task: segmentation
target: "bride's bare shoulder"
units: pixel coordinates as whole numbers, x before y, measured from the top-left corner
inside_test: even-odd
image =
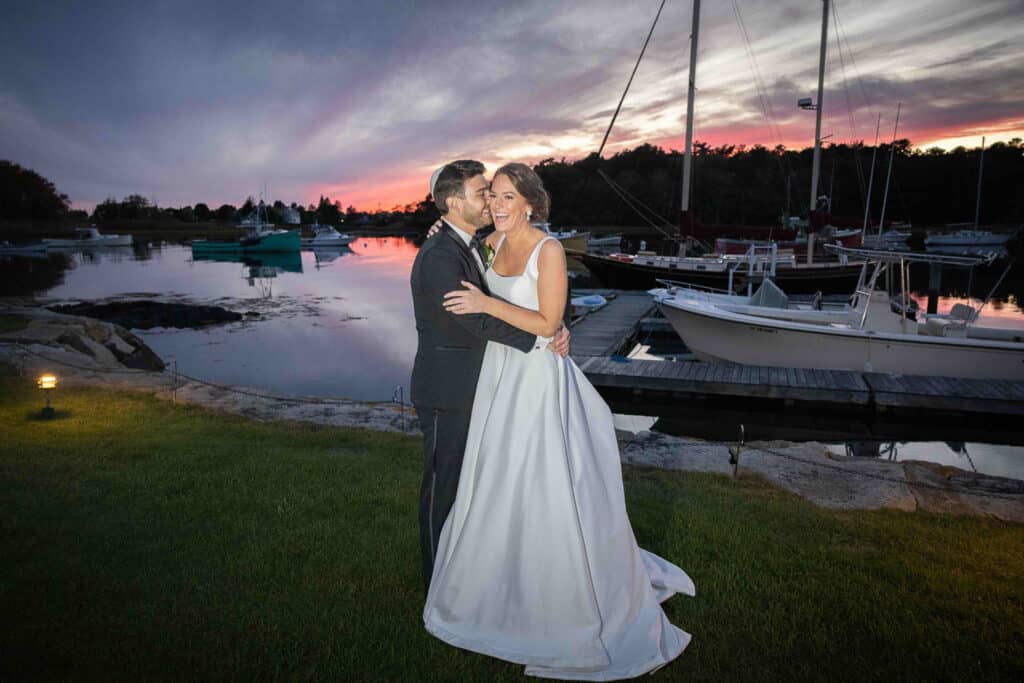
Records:
[[[548,263],[556,263],[565,264],[565,254],[563,246],[558,239],[548,239],[541,245],[538,259],[541,264]]]

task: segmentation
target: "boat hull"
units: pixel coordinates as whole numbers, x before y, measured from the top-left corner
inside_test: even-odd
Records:
[[[591,236],[590,232],[585,232],[567,237],[560,237],[558,238],[565,250],[586,251],[587,246]]]
[[[301,240],[300,233],[298,229],[262,236],[258,242],[248,243],[239,240],[231,241],[198,240],[191,243],[193,253],[230,253],[235,252],[256,253],[297,251],[301,249]]]
[[[43,244],[47,249],[56,248],[80,248],[111,247],[132,246],[133,239],[131,235],[109,235],[98,238],[80,239],[43,239]]]
[[[706,271],[678,270],[662,267],[630,263],[594,254],[573,252],[571,255],[581,260],[603,285],[613,289],[646,290],[660,286],[658,280],[669,280],[719,289],[728,289],[728,273],[721,271]],[[814,293],[821,290],[824,294],[849,293],[854,289],[862,268],[861,263],[808,267],[803,265],[777,268],[775,282],[788,293]],[[744,275],[739,271],[734,274],[734,286],[744,283]]]
[[[316,238],[302,239],[301,243],[303,248],[309,248],[313,249],[320,248],[336,248],[346,246],[356,239],[354,236],[341,236],[341,237],[318,240]]]
[[[697,358],[710,361],[724,361],[743,364],[812,369],[828,369],[985,379],[1024,380],[1024,345],[1001,343],[986,344],[975,340],[940,338],[847,330],[807,325],[795,326],[749,316],[725,316],[714,314],[700,307],[674,306],[659,301],[656,305]]]

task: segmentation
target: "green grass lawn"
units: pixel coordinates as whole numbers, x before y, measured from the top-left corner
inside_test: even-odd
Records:
[[[263,424],[138,395],[77,388],[56,390],[57,418],[47,422],[36,417],[43,402],[31,382],[0,368],[0,680],[117,679],[520,681],[523,668],[454,649],[430,637],[422,628],[416,506],[420,472],[419,444],[415,439],[356,430],[287,424]],[[1011,680],[1024,668],[1024,528],[991,520],[889,512],[829,512],[751,478],[626,469],[629,512],[641,545],[678,563],[696,580],[697,598],[675,597],[664,605],[672,621],[695,636],[688,650],[653,681],[874,680]]]

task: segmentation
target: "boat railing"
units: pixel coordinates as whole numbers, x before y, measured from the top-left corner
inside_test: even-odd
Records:
[[[733,292],[724,289],[691,283],[667,279],[656,278],[656,282],[663,285],[671,291],[682,289],[692,290],[703,293],[722,294],[732,294]]]
[[[939,264],[958,267],[971,267],[990,264],[995,258],[991,253],[977,256],[958,256],[935,253],[927,253],[857,247],[845,247],[840,245],[828,244],[825,249],[839,255],[875,262],[898,263],[909,263],[914,262]]]

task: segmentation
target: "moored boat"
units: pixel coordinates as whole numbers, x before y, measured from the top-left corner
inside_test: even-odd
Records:
[[[693,353],[703,360],[795,368],[832,369],[975,378],[1024,379],[1024,336],[1020,331],[977,326],[977,309],[957,303],[948,314],[913,316],[896,304],[888,291],[875,289],[883,274],[892,269],[901,283],[909,282],[908,263],[921,262],[967,267],[988,263],[987,259],[861,250],[845,250],[851,258],[869,258],[855,289],[850,306],[829,311],[793,311],[785,297],[755,302],[738,297],[696,296],[668,288],[653,292],[657,306]],[[901,300],[907,300],[908,292],[900,292]]]
[[[84,228],[75,228],[75,238],[42,239],[42,243],[47,249],[60,248],[118,247],[132,245],[132,235],[101,234],[95,226]]]
[[[0,242],[0,254],[13,255],[21,255],[44,254],[47,248],[45,244],[40,244],[18,245],[12,244],[6,241]]]
[[[566,252],[579,259],[604,286],[615,289],[648,290],[658,286],[658,281],[666,279],[729,291],[738,286],[755,286],[765,279],[773,279],[787,291],[795,293],[813,293],[820,291],[826,294],[848,292],[857,282],[863,263],[859,261],[840,260],[818,261],[811,264],[800,262],[792,252],[775,252],[774,260],[763,252],[772,250],[761,247],[762,253],[749,255],[717,255],[702,257],[683,257],[661,256],[650,253],[603,255],[573,251]]]
[[[248,229],[247,234],[236,240],[196,240],[191,243],[192,254],[227,253],[243,252],[247,253],[300,251],[301,247],[301,237],[299,229],[286,230],[277,228],[265,220],[266,212],[264,203],[261,201],[252,215],[242,220],[242,225]]]
[[[288,230],[277,230],[251,233],[237,240],[196,240],[191,243],[191,247],[194,254],[207,253],[259,252],[279,252],[298,251],[301,247],[301,237],[298,229]]]
[[[314,233],[314,238],[302,238],[301,243],[302,247],[311,248],[320,248],[329,247],[333,248],[346,246],[354,240],[355,236],[338,232],[334,227],[329,225],[314,224],[310,227]]]
[[[1007,244],[1015,234],[1015,232],[998,233],[984,230],[963,229],[950,232],[930,232],[924,241],[926,247],[934,247],[939,246],[944,247],[953,246],[957,247],[968,246],[1001,246]]]

